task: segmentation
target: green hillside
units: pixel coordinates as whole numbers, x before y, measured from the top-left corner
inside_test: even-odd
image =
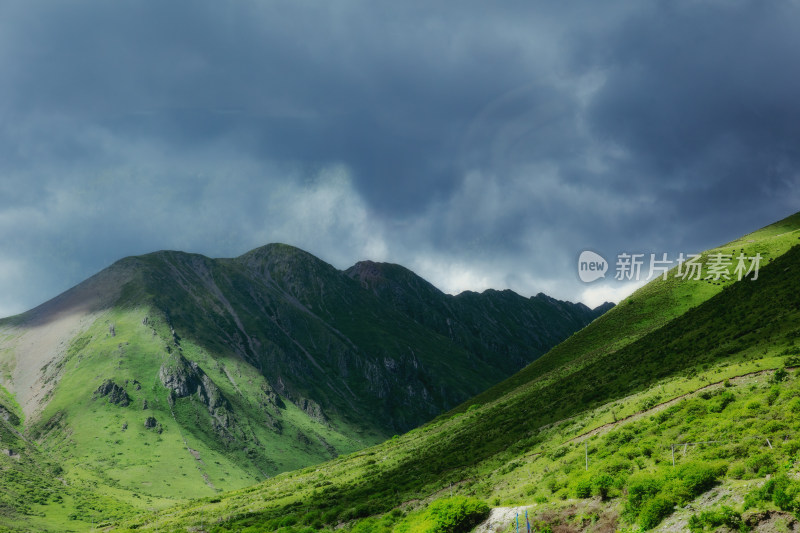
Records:
[[[758,279],[716,284],[706,281],[654,281],[516,375],[429,424],[371,448],[212,499],[191,502],[167,512],[118,524],[123,528],[175,530],[186,528],[219,531],[295,531],[343,528],[347,531],[464,531],[485,517],[489,508],[529,506],[529,514],[540,529],[563,527],[562,531],[603,530],[658,526],[664,520],[677,520],[678,528],[713,528],[725,521],[745,529],[770,520],[790,521],[800,506],[800,488],[795,480],[800,438],[800,380],[795,376],[800,332],[800,219],[797,215],[706,253],[758,252],[764,257]],[[512,530],[511,519],[501,515],[500,529]]]
[[[80,530],[142,512],[150,512],[192,498],[208,497],[359,450],[425,422],[513,373],[604,311],[542,297],[528,299],[509,292],[498,302],[494,292],[471,296],[448,321],[458,334],[452,337],[391,304],[347,274],[302,251],[286,245],[268,245],[233,259],[212,259],[194,254],[163,252],[123,259],[80,285],[28,313],[0,321],[0,452],[0,474],[4,527]],[[457,298],[430,287],[433,292],[416,300],[410,292],[404,300],[431,317]],[[518,324],[530,327],[537,337],[516,338],[517,328],[496,328],[493,324]],[[412,273],[395,265],[413,285],[430,285]],[[395,283],[391,272],[382,280]]]
[[[675,277],[676,269],[671,270],[666,280],[659,277],[633,293],[610,312],[605,314],[593,323],[554,348],[546,357],[538,360],[513,376],[459,407],[463,410],[473,403],[484,403],[498,398],[521,385],[543,376],[548,376],[555,368],[582,365],[599,357],[604,357],[631,343],[721,292],[736,281],[733,263],[729,269],[731,280],[684,279]],[[763,257],[761,265],[766,265],[800,242],[800,212],[773,224],[718,247],[700,253],[700,261],[705,265],[712,254],[725,253],[735,257],[742,252],[749,257],[759,254]],[[700,278],[707,275],[705,270]]]

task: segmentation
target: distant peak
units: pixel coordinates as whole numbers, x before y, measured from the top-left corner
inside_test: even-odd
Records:
[[[358,279],[362,281],[374,280],[383,277],[383,269],[381,268],[382,264],[369,260],[364,260],[358,262],[346,270],[346,272],[350,277]]]
[[[302,254],[311,256],[311,254],[299,248],[283,243],[270,243],[256,248],[247,252],[239,257],[254,256],[258,256],[262,257],[271,256],[285,256]]]
[[[600,305],[599,305],[592,310],[595,312],[597,312],[601,314],[604,313],[614,307],[616,304],[607,301]]]
[[[435,293],[441,293],[441,291],[429,282],[409,269],[399,264],[384,262],[377,262],[369,260],[362,260],[345,270],[344,274],[355,280],[359,281],[365,287],[370,287],[374,289],[391,287],[395,290],[405,290],[410,288],[414,291],[431,291]]]
[[[309,252],[293,246],[281,243],[271,243],[266,245],[256,248],[236,258],[236,261],[247,264],[259,263],[278,264],[285,263],[328,264],[323,261]]]

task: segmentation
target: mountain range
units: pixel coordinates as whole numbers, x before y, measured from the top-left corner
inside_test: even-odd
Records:
[[[516,374],[422,426],[383,443],[322,464],[286,473],[258,485],[118,523],[116,527],[154,530],[411,532],[524,531],[529,520],[534,531],[792,531],[800,527],[800,483],[797,479],[800,460],[800,348],[800,213],[699,255],[703,265],[716,255],[762,257],[759,274],[739,280],[731,267],[717,280],[705,270],[696,280],[676,276],[676,270],[651,282]]]
[[[507,290],[447,295],[403,266],[363,261],[342,272],[298,248],[273,243],[232,259],[213,259],[195,254],[165,251],[121,260],[68,291],[26,313],[0,320],[0,445],[8,461],[0,476],[4,492],[0,504],[8,517],[36,516],[27,494],[36,494],[34,501],[69,500],[68,527],[91,522],[95,508],[118,509],[120,516],[136,508],[157,508],[185,498],[208,496],[349,453],[415,428],[513,374],[611,308],[609,303],[594,309],[540,295],[526,298]],[[97,503],[97,486],[103,487],[104,503]],[[52,485],[56,477],[68,490]]]
[[[2,321],[2,371],[9,386],[0,390],[0,438],[6,453],[0,455],[0,508],[7,530],[107,530],[451,533],[525,530],[529,521],[534,531],[793,531],[800,523],[800,213],[699,254],[701,276],[681,276],[678,267],[644,286],[612,308],[595,310],[538,296],[527,299],[506,291],[446,296],[401,266],[362,262],[342,272],[293,248],[273,244],[235,259],[215,260],[171,251],[126,259],[39,309]],[[740,279],[732,262],[716,276],[707,265],[737,256],[760,257],[760,270]],[[58,347],[60,356],[16,366],[11,354],[34,353],[42,346]],[[515,373],[526,348],[546,345],[549,338],[559,342]],[[581,329],[561,336],[542,324],[559,320]],[[509,364],[507,378],[487,377]]]

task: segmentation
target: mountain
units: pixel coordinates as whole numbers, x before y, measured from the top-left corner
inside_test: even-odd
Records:
[[[662,528],[669,531],[740,530],[794,530],[800,506],[800,378],[796,370],[800,363],[800,213],[702,254],[704,261],[718,253],[763,257],[758,277],[737,280],[731,264],[728,280],[676,278],[674,269],[666,280],[653,281],[515,375],[421,427],[377,445],[316,466],[284,474],[259,485],[117,524],[122,528],[170,530],[213,526],[213,531],[402,531],[467,531],[488,517],[483,527],[496,531],[514,531],[516,512],[525,529],[525,511],[538,531],[605,531]]]
[[[479,294],[468,290],[456,296],[446,295],[426,281],[400,265],[363,261],[346,270],[346,274],[355,279],[394,309],[441,335],[484,360],[489,360],[510,374],[518,370],[531,361],[531,352],[538,356],[612,307],[608,302],[593,310],[583,305],[559,301],[540,293],[531,298],[524,298],[510,290],[501,291],[489,290]]]
[[[14,516],[52,515],[54,502],[72,509],[70,527],[125,515],[137,508],[157,508],[187,497],[208,496],[357,450],[418,426],[504,379],[607,310],[559,301],[540,295],[528,299],[509,291],[446,295],[410,271],[397,265],[362,262],[343,272],[298,248],[273,243],[232,259],[212,259],[200,255],[167,251],[125,258],[54,299],[22,315],[0,320],[0,414],[8,467],[0,473],[5,495],[0,502]],[[38,493],[35,506],[21,503],[27,493]],[[100,486],[107,500],[98,501],[94,486]]]

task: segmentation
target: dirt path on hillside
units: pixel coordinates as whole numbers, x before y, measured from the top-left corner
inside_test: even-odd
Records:
[[[638,412],[623,418],[614,422],[610,422],[566,440],[564,444],[572,442],[580,442],[595,435],[607,432],[620,425],[635,421],[663,410],[677,403],[683,399],[700,393],[704,391],[711,390],[723,387],[725,380],[721,380],[709,384],[656,405],[650,409]],[[776,369],[767,369],[765,370],[755,371],[726,379],[732,383],[739,383],[756,376],[774,373]],[[798,367],[787,367],[787,370],[793,370]]]

